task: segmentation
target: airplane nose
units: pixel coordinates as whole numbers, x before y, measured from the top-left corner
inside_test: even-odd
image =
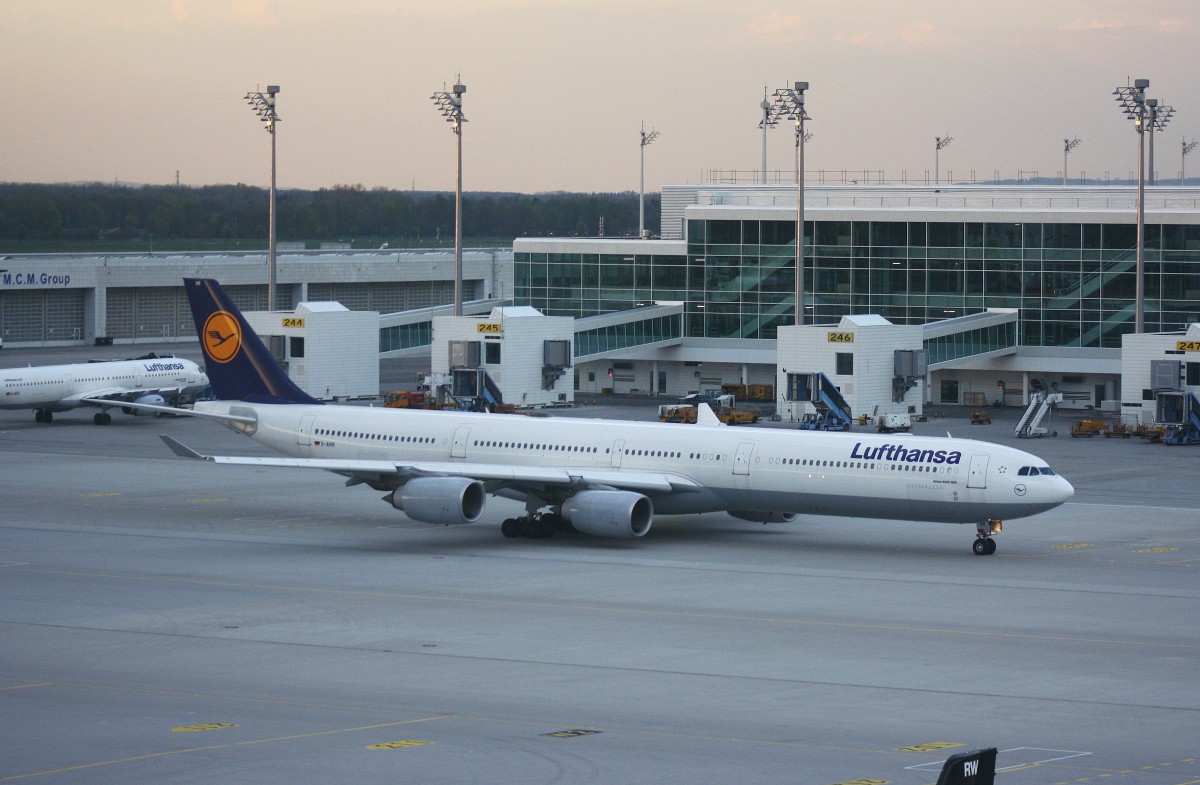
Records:
[[[1074,489],[1070,482],[1060,476],[1056,478],[1059,481],[1055,496],[1058,503],[1064,503],[1073,497],[1074,493]]]

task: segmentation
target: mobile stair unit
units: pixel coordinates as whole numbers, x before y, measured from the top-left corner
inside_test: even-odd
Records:
[[[818,411],[804,415],[800,424],[800,430],[846,431],[850,429],[852,420],[850,407],[831,380],[822,371],[808,374],[797,374],[795,378],[794,399],[811,403]]]
[[[1200,443],[1200,398],[1194,392],[1168,391],[1158,391],[1156,398],[1156,421],[1164,426],[1162,441],[1167,445],[1187,445]]]
[[[486,411],[493,412],[501,410],[504,405],[502,393],[488,373],[483,368],[456,368],[451,370],[451,396],[461,411]]]
[[[1043,420],[1055,405],[1063,401],[1062,393],[1056,393],[1044,394],[1039,392],[1033,394],[1029,405],[1018,422],[1014,430],[1015,435],[1019,438],[1030,438],[1046,436],[1057,436],[1057,432],[1041,425]]]

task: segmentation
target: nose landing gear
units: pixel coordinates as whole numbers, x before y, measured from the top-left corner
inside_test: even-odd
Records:
[[[995,541],[989,536],[978,536],[973,544],[973,552],[977,555],[990,555],[996,552],[997,546]]]
[[[972,546],[974,554],[982,556],[995,554],[997,547],[996,543],[991,536],[1002,532],[1002,522],[995,519],[990,519],[985,523],[977,526],[977,536]]]

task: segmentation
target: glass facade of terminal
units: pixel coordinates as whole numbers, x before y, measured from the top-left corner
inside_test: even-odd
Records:
[[[927,355],[927,361],[930,365],[991,352],[1012,348],[1017,345],[1017,323],[1011,321],[1001,324],[993,325],[954,333],[950,335],[926,339],[924,345]]]
[[[574,357],[581,357],[613,350],[624,349],[681,338],[682,334],[682,321],[679,315],[672,315],[590,329],[577,329],[574,341]]]
[[[806,322],[832,324],[847,314],[878,314],[897,324],[922,324],[999,307],[1020,308],[1021,344],[1037,346],[1119,347],[1121,334],[1133,331],[1136,228],[1129,224],[936,222],[812,221],[806,223]],[[791,221],[753,220],[688,220],[686,256],[516,252],[515,257],[515,300],[551,315],[587,316],[618,311],[657,300],[685,301],[684,333],[689,337],[772,339],[779,326],[793,323],[795,223]],[[1146,225],[1145,330],[1150,332],[1182,330],[1200,318],[1200,225]]]
[[[380,328],[379,352],[385,352],[430,347],[432,343],[432,319],[414,323]]]

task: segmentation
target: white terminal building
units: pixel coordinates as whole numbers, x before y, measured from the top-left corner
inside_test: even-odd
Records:
[[[677,395],[729,385],[772,385],[777,405],[790,412],[791,375],[821,371],[838,387],[857,413],[892,406],[1023,404],[1033,391],[1062,392],[1066,407],[1115,409],[1143,422],[1153,416],[1154,390],[1177,367],[1177,388],[1200,392],[1200,344],[1186,335],[1200,319],[1200,188],[1153,185],[1145,190],[1144,327],[1135,354],[1121,352],[1134,332],[1137,245],[1135,188],[1124,186],[806,186],[805,197],[803,325],[795,325],[795,185],[708,184],[663,186],[661,239],[570,238],[520,239],[509,249],[464,252],[466,319],[487,320],[496,306],[530,308],[547,317],[573,317],[571,352],[564,373],[574,391]],[[10,255],[0,260],[0,332],[6,345],[191,340],[195,336],[180,280],[187,275],[221,279],[245,310],[266,310],[264,252],[86,256]],[[338,302],[350,310],[379,312],[379,353],[442,352],[434,343],[434,317],[448,314],[453,290],[453,253],[431,251],[280,251],[278,310],[290,311],[300,302]],[[1176,363],[1152,377],[1149,362],[1163,358]]]

